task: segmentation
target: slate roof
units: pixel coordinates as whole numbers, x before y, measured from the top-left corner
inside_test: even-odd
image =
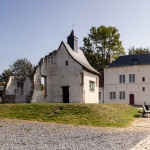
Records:
[[[137,61],[135,60],[139,61],[137,65],[150,65],[150,54],[137,54],[135,55],[127,55],[121,56],[109,65],[106,67],[115,67],[128,66],[132,66],[132,64],[133,66],[132,61]]]
[[[73,51],[72,49],[67,43],[63,42],[62,42],[65,46],[69,53],[75,61],[76,61],[88,70],[97,74],[98,75],[100,75],[100,73],[93,68],[89,63],[86,58],[85,55],[84,55],[82,50],[78,49],[78,53]]]
[[[71,37],[75,36],[77,38],[75,35],[74,31],[73,29],[68,37],[70,37],[71,35]]]

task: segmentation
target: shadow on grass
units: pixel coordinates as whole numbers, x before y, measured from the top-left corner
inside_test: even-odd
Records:
[[[134,118],[140,118],[142,115],[142,113],[137,113],[139,114],[134,115]]]
[[[134,118],[141,118],[142,117],[142,113],[143,111],[142,110],[138,110],[137,114],[134,115]]]

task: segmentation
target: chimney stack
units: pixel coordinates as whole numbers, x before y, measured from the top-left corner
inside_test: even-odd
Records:
[[[108,55],[107,57],[107,61],[108,65],[112,63],[112,59],[111,55]]]

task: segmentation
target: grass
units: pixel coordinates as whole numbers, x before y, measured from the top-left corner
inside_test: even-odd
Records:
[[[138,109],[128,105],[122,104],[70,104],[72,103],[66,104],[46,103],[41,103],[37,104],[0,104],[0,119],[4,118],[17,119],[28,120],[32,120],[48,122],[52,122],[69,124],[82,125],[98,126],[119,127],[124,127],[128,126],[131,122],[138,114]]]

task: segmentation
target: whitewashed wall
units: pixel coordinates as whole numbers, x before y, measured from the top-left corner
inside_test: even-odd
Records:
[[[6,87],[6,91],[5,91],[7,95],[15,95],[15,89],[17,89],[17,84],[16,80],[14,76],[10,76]]]
[[[42,65],[38,67],[37,73],[35,75],[35,88],[41,84],[40,80],[41,76],[46,76],[47,80],[47,96],[45,96],[43,101],[46,102],[63,102],[62,86],[69,86],[69,102],[74,102],[79,103],[83,102],[83,90],[81,84],[81,78],[82,66],[80,65],[75,61],[72,58],[68,53],[66,49],[62,43],[59,50],[54,52],[43,59]],[[38,87],[37,90],[34,90],[34,93],[32,98],[32,102],[39,102],[39,96],[43,95],[42,94],[42,93]],[[66,65],[66,61],[68,61],[68,65]]]
[[[83,101],[82,92],[83,94],[81,83],[81,78],[82,66],[75,61],[68,53],[66,49],[63,44],[62,44],[57,52],[57,53],[54,58],[53,63],[50,68],[50,76],[49,85],[50,89],[49,90],[51,94],[50,98],[52,101],[53,102],[63,102],[62,91],[62,86],[69,86],[69,102],[73,102],[80,103]],[[68,61],[68,65],[66,65],[66,61]]]
[[[44,99],[42,95],[41,84],[41,66],[38,66],[36,70],[36,73],[34,75],[34,90],[31,101],[32,103],[37,102],[44,102]]]
[[[20,87],[17,86],[17,81],[16,77],[12,76],[10,76],[9,80],[6,87],[6,92],[5,90],[7,96],[12,95],[16,96],[15,97],[15,102],[18,103],[26,103],[29,95],[30,93],[31,88],[32,84],[32,83],[29,77],[27,76],[25,81],[23,81],[23,91],[22,93]]]
[[[105,103],[122,103],[129,104],[129,94],[134,94],[134,103],[137,104],[141,105],[142,104],[145,102],[149,104],[150,104],[150,65],[136,65],[134,66],[119,67],[109,68],[105,68],[104,71],[104,99]],[[129,80],[129,74],[135,74],[135,82],[130,83]],[[125,75],[125,83],[119,83],[119,75]],[[125,99],[119,99],[119,91],[125,91]],[[110,99],[110,92],[116,92],[116,99]],[[142,81],[142,77],[145,77],[145,82]],[[142,87],[145,87],[145,91],[142,91]]]
[[[62,87],[65,86],[69,86],[69,102],[78,103],[98,103],[99,76],[95,75],[83,70],[83,67],[70,56],[64,45],[65,44],[61,44],[59,50],[55,51],[47,56],[41,60],[41,65],[39,65],[36,71],[34,78],[35,85],[33,86],[35,87],[31,102],[63,102],[63,98]],[[46,96],[42,96],[42,92],[40,88],[41,82],[41,76],[45,76],[46,78],[47,95]],[[89,80],[94,81],[96,84],[96,77],[97,79],[97,84],[94,92],[90,92],[89,89]],[[82,86],[81,82],[81,73],[85,74],[84,75],[84,87]],[[66,65],[66,61],[68,61],[68,65]]]
[[[93,74],[86,71],[84,71],[84,94],[83,92],[84,96],[83,95],[84,99],[84,102],[87,103],[99,103],[99,97],[98,99],[99,89],[99,78],[98,76]],[[95,82],[95,89],[94,91],[90,91],[90,86],[89,81],[91,81]]]

